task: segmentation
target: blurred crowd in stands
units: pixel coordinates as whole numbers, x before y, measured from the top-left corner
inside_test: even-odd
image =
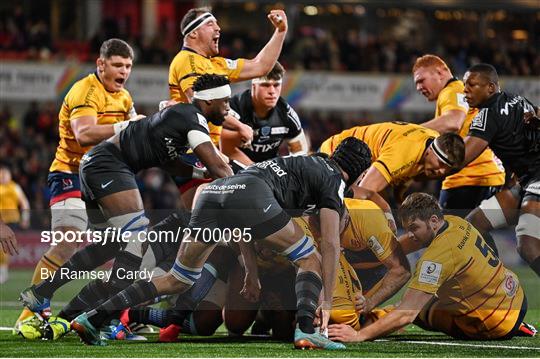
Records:
[[[380,31],[368,31],[357,28],[332,30],[324,25],[305,25],[300,23],[293,26],[280,60],[289,69],[408,73],[417,56],[427,53],[435,53],[446,59],[456,73],[460,74],[473,63],[488,62],[495,65],[500,73],[505,75],[540,76],[540,42],[535,43],[532,39],[511,40],[494,37],[481,40],[467,34],[465,29],[456,29],[455,33],[442,33],[438,35],[439,41],[421,41],[426,35],[416,28],[401,42]],[[113,37],[119,37],[129,42],[136,51],[138,64],[168,65],[181,46],[178,25],[165,22],[161,24],[157,35],[152,39],[144,39],[131,33],[121,19],[105,18],[98,30],[88,41],[77,41],[62,39],[52,39],[49,26],[43,19],[32,19],[23,13],[22,7],[16,7],[11,13],[5,13],[0,18],[0,54],[5,58],[36,60],[64,60],[71,57],[84,61],[93,61],[103,40]],[[228,57],[253,57],[268,39],[268,33],[248,27],[239,31],[228,30],[224,25],[220,41],[221,55]]]

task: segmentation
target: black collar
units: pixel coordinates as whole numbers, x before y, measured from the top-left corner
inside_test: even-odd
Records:
[[[203,57],[207,58],[209,57],[203,56],[205,55],[200,54],[194,50],[186,46],[183,46],[181,49],[181,51],[186,51],[191,52]]]
[[[436,236],[438,236],[447,229],[449,228],[449,223],[445,220],[444,219],[444,223],[442,227],[437,231]]]
[[[485,101],[478,106],[480,108],[486,108],[491,107],[494,103],[498,101],[499,97],[504,93],[500,92],[496,92],[498,93],[495,93],[491,96]]]
[[[448,80],[444,87],[445,88],[451,83],[455,81],[459,81],[458,80],[456,77],[452,77],[452,78]]]

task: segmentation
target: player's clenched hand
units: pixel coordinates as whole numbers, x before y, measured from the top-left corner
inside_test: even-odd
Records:
[[[258,301],[260,296],[261,286],[259,281],[258,276],[251,274],[247,272],[244,279],[244,285],[240,292],[240,294],[247,300],[254,303]]]
[[[242,125],[238,128],[238,132],[240,136],[241,142],[241,147],[248,147],[251,143],[253,139],[253,131],[252,127],[249,126],[244,124],[240,124]]]
[[[287,18],[284,11],[282,10],[271,10],[269,14],[267,15],[268,19],[272,22],[273,25],[279,32],[283,32],[287,31]]]
[[[18,254],[17,241],[14,232],[7,225],[0,221],[0,242],[4,253],[12,255]]]
[[[349,325],[341,324],[333,324],[329,326],[328,334],[330,339],[334,341],[349,342],[355,342],[360,341],[357,335],[357,331]]]
[[[356,292],[354,295],[354,302],[355,310],[361,313],[369,313],[373,308],[371,301],[369,298],[363,296],[361,292]]]

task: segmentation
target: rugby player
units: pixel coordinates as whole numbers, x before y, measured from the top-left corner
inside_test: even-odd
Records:
[[[111,279],[106,288],[102,289],[102,300],[130,285],[133,279],[119,277],[118,268],[135,271],[140,267],[143,253],[141,244],[145,238],[139,232],[146,232],[148,221],[144,211],[142,199],[134,176],[139,170],[159,166],[173,174],[197,173],[198,169],[185,165],[181,160],[181,155],[191,147],[205,165],[210,175],[215,179],[232,175],[232,170],[222,159],[211,142],[206,121],[207,117],[216,123],[221,123],[229,108],[228,102],[231,91],[228,80],[224,76],[214,75],[203,75],[198,78],[194,85],[194,104],[177,104],[139,121],[128,123],[120,133],[95,147],[82,158],[80,171],[82,190],[90,221],[97,228],[112,227],[126,233],[125,240],[121,244],[109,241],[107,245],[97,244],[103,246],[101,257],[76,255],[64,265],[68,272],[93,269],[115,256],[115,261],[112,271]],[[71,279],[58,276],[51,281],[46,281],[24,290],[21,294],[21,299],[32,309],[36,311],[49,304],[50,299],[55,290]],[[88,253],[84,249],[80,252]]]
[[[408,324],[413,323],[427,330],[439,331],[458,339],[504,339],[519,335],[531,335],[533,327],[522,323],[527,310],[527,300],[516,275],[505,267],[479,233],[471,224],[457,216],[443,215],[441,207],[433,196],[422,193],[413,193],[406,198],[401,207],[400,214],[403,225],[407,232],[426,249],[417,263],[414,275],[398,306],[380,319],[358,331],[347,325],[337,324],[329,325],[329,336],[334,340],[351,342],[372,340],[393,333]]]
[[[10,168],[6,165],[0,163],[0,218],[8,227],[25,229],[29,227],[30,223],[30,207],[29,202],[25,194],[20,185],[13,180]],[[8,275],[9,257],[7,249],[11,249],[10,241],[7,241],[4,251],[0,252],[0,284],[5,283],[8,279]]]
[[[191,88],[197,77],[205,73],[226,75],[232,83],[260,77],[271,71],[279,56],[287,31],[287,19],[283,10],[273,10],[268,14],[268,18],[276,30],[267,43],[253,59],[229,59],[218,56],[219,52],[220,28],[216,19],[211,13],[209,8],[203,7],[190,9],[183,18],[180,25],[182,36],[184,37],[182,50],[173,58],[169,68],[169,90],[171,102],[190,102],[193,92]],[[185,206],[190,209],[196,188],[203,180],[184,179],[178,181]],[[233,117],[228,117],[224,124],[227,128],[238,131],[241,136],[243,143],[249,143],[252,137],[252,132],[250,127],[243,124]],[[209,124],[210,132],[214,144],[219,147],[220,126]],[[185,159],[196,163],[197,159],[193,156],[187,155]]]
[[[285,71],[281,63],[277,62],[273,68],[266,76],[253,79],[251,88],[231,98],[231,109],[230,114],[253,129],[253,139],[249,145],[242,145],[238,132],[225,129],[222,130],[220,141],[220,149],[225,155],[246,165],[256,162],[261,162],[276,157],[281,144],[286,141],[290,155],[303,155],[308,153],[309,147],[298,116],[294,110],[281,96],[282,83]]]
[[[540,277],[540,148],[537,136],[530,136],[531,131],[538,133],[539,129],[529,129],[524,119],[526,113],[537,113],[539,109],[523,96],[500,91],[498,75],[494,67],[488,64],[477,64],[468,69],[464,77],[465,87],[465,97],[470,107],[480,108],[480,111],[472,121],[468,135],[465,139],[466,150],[464,164],[470,163],[476,158],[489,146],[502,161],[507,171],[513,173],[519,182],[513,188],[504,190],[484,202],[467,217],[483,234],[493,229],[516,225],[517,249],[520,255]]]
[[[207,228],[213,231],[236,228],[247,229],[254,240],[260,240],[285,256],[299,268],[296,280],[298,326],[295,332],[295,348],[307,348],[344,349],[343,345],[337,345],[315,331],[313,324],[321,290],[324,282],[323,302],[321,308],[323,315],[322,329],[327,325],[339,251],[339,218],[343,211],[343,193],[370,165],[370,154],[367,145],[359,140],[352,138],[344,141],[330,158],[319,156],[303,156],[280,158],[254,164],[236,175],[225,179],[215,181],[201,192],[192,214],[190,228]],[[169,274],[150,281],[138,281],[94,309],[79,316],[72,322],[72,326],[87,344],[101,344],[96,328],[111,315],[119,310],[145,302],[163,294],[181,293],[189,289],[199,277],[204,263],[215,245],[215,241],[195,241],[192,234],[190,240],[182,243],[175,264]],[[322,266],[313,242],[291,218],[303,215],[311,215],[319,212],[322,231],[321,251]],[[244,288],[258,285],[256,266],[251,279],[246,276]],[[247,264],[252,262],[243,254]]]
[[[454,77],[448,66],[440,57],[428,54],[418,58],[415,63],[412,70],[416,89],[430,102],[436,101],[435,117],[421,125],[441,133],[451,132],[459,134],[463,139],[467,134],[472,120],[477,113],[479,109],[469,107],[465,99],[463,82]],[[491,150],[487,147],[484,152],[457,173],[449,176],[444,179],[440,193],[439,200],[443,209],[458,210],[468,210],[462,216],[466,215],[470,210],[478,206],[482,200],[486,199],[495,193],[497,189],[503,185],[505,180],[504,169]],[[452,213],[460,216],[462,211]]]
[[[49,169],[48,184],[51,194],[50,206],[51,210],[51,230],[65,233],[70,231],[74,232],[86,230],[88,222],[84,203],[81,198],[79,175],[79,164],[82,156],[94,145],[118,133],[122,127],[122,122],[133,118],[137,115],[130,94],[124,87],[132,69],[134,55],[131,47],[121,39],[109,39],[101,45],[99,57],[96,61],[96,71],[75,83],[64,98],[59,114],[59,133],[60,139],[54,159]],[[42,270],[45,269],[50,273],[54,272],[68,260],[76,251],[78,243],[62,241],[55,246],[51,246],[36,265],[31,284],[36,284],[47,278],[42,278]],[[23,320],[33,316],[32,312],[25,309],[18,318],[16,326]]]

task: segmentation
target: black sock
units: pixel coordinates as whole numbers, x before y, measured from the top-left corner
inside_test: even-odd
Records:
[[[133,307],[141,303],[154,299],[158,294],[156,287],[152,282],[143,280],[136,282],[120,292],[116,294],[109,299],[92,310],[88,312],[89,321],[94,327],[99,328],[108,318],[124,309]]]
[[[109,290],[110,286],[100,280],[93,280],[84,287],[62,310],[59,314],[60,317],[70,321],[75,318],[78,314],[96,306],[101,302],[109,298],[111,294]]]
[[[540,277],[540,256],[535,259],[531,264],[530,262],[530,266],[537,275],[538,276]]]
[[[143,324],[148,324],[156,326],[162,328],[164,328],[172,324],[181,325],[184,320],[184,316],[176,310],[172,309],[167,310],[148,307],[143,308],[134,308],[129,311],[129,316],[130,322],[135,322]]]
[[[301,331],[305,333],[311,334],[315,332],[313,325],[314,318],[320,293],[322,288],[322,281],[320,277],[313,272],[303,272],[297,275],[296,280],[295,290],[297,298],[297,323]]]
[[[116,255],[111,273],[110,283],[115,290],[112,291],[112,293],[116,293],[126,288],[131,285],[134,281],[134,279],[127,279],[135,276],[130,275],[139,271],[142,261],[142,257],[126,251],[122,250]]]
[[[62,273],[72,273],[72,271],[84,271],[93,270],[113,258],[120,249],[120,244],[113,242],[105,245],[98,243],[94,243],[78,251],[57,271],[55,276],[45,280],[38,284],[35,288],[36,293],[50,299],[58,288],[71,281],[71,275],[62,275]]]

